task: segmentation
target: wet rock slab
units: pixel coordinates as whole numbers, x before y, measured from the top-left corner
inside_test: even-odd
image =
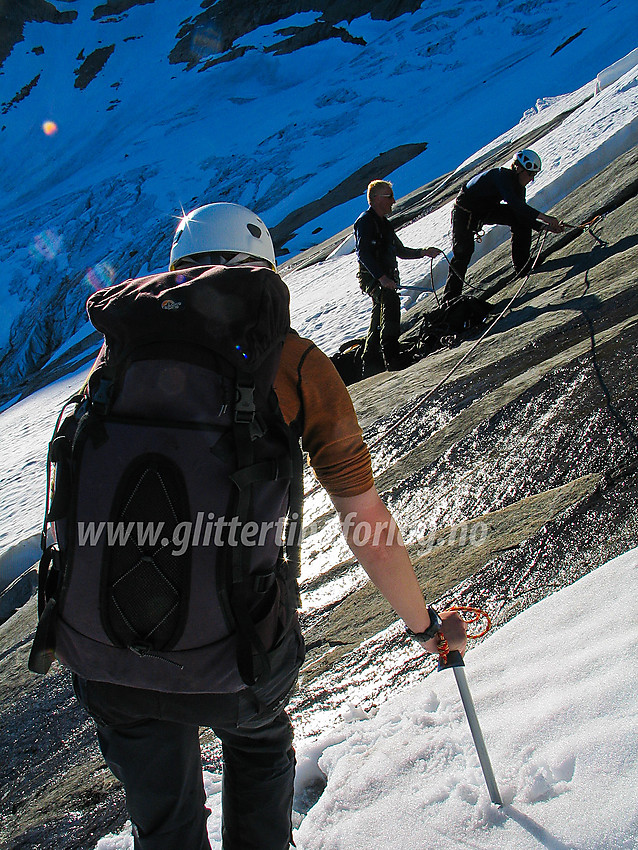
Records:
[[[404,372],[378,376],[350,389],[369,441],[384,437],[374,452],[379,487],[404,528],[427,598],[483,605],[497,626],[534,602],[635,545],[638,509],[638,410],[634,390],[638,333],[637,291],[638,152],[635,148],[561,203],[555,213],[576,224],[604,212],[596,231],[607,244],[601,247],[586,231],[547,238],[540,266],[491,333],[436,394],[423,401],[476,340],[466,340],[459,348],[434,354]],[[37,615],[33,598],[0,627],[0,766],[1,846],[11,850],[92,848],[102,834],[120,830],[126,818],[122,791],[102,764],[91,724],[73,699],[68,673],[58,669],[43,679],[30,674],[25,665]],[[325,709],[347,701],[351,681],[366,684],[363,708],[376,704],[429,670],[432,664],[409,650],[392,624],[395,618],[374,588],[365,584],[325,610],[304,615],[311,649],[291,711],[301,734],[313,734]],[[506,245],[476,264],[470,281],[484,287],[497,311],[506,306],[519,285],[511,282]],[[214,769],[220,763],[215,744],[204,735],[204,757]],[[404,527],[417,511],[428,523],[418,534]],[[379,661],[390,654],[399,660],[387,670]],[[347,574],[354,562],[334,566]]]

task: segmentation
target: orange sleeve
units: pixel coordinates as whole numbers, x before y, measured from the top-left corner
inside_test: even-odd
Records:
[[[302,338],[293,332],[288,335],[284,344],[279,370],[275,382],[275,389],[285,421],[300,430],[303,450],[309,453],[309,460],[318,479],[330,495],[344,497],[358,495],[370,489],[373,485],[371,462],[349,393],[329,358],[310,341]]]

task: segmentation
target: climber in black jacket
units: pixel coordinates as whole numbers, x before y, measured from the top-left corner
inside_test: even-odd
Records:
[[[468,266],[474,250],[474,238],[484,224],[502,224],[510,227],[512,232],[511,245],[512,261],[517,274],[523,275],[529,272],[532,229],[540,230],[546,227],[553,232],[563,232],[564,225],[553,216],[545,215],[525,202],[526,187],[541,170],[541,160],[533,150],[522,150],[517,153],[509,167],[494,168],[477,175],[464,184],[456,199],[452,213],[452,231],[453,255],[442,300],[448,304],[460,296]]]
[[[369,183],[367,191],[368,209],[358,217],[354,225],[356,248],[359,264],[358,276],[362,291],[373,299],[372,315],[363,353],[363,377],[388,369],[397,369],[407,365],[401,358],[399,342],[400,322],[399,272],[396,258],[413,259],[438,256],[439,250],[435,248],[416,249],[404,246],[387,217],[395,201],[391,182],[376,180]]]

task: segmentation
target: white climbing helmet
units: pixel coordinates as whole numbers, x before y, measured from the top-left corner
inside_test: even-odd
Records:
[[[533,150],[525,149],[515,153],[514,162],[517,162],[525,170],[534,174],[540,172],[542,165],[540,157]]]
[[[267,227],[257,215],[243,206],[231,203],[212,203],[195,209],[182,218],[175,232],[170,253],[170,270],[174,270],[180,260],[202,254],[227,255],[229,264],[251,258],[265,260],[275,271],[276,261],[273,243]],[[209,258],[204,258],[203,264],[209,264]]]

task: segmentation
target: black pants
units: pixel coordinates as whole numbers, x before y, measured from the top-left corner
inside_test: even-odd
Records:
[[[363,376],[374,374],[392,366],[399,354],[400,316],[400,298],[397,291],[383,287],[376,282],[363,290],[372,298],[373,306],[370,323],[363,352]]]
[[[260,693],[220,694],[168,694],[73,678],[77,697],[97,723],[99,745],[108,766],[125,788],[127,809],[133,825],[134,850],[210,850],[206,826],[207,816],[199,740],[199,726],[210,726],[222,743],[224,766],[222,789],[222,834],[224,850],[288,850],[290,843],[295,761],[292,726],[284,707],[296,682],[298,667],[303,657],[302,644],[284,648],[292,660]]]
[[[530,257],[532,226],[521,222],[506,204],[500,204],[487,210],[479,216],[461,209],[455,204],[452,213],[452,238],[453,256],[447,278],[443,299],[446,303],[461,296],[463,282],[475,247],[474,238],[482,224],[497,224],[509,226],[511,230],[511,252],[514,268],[518,273],[524,268]]]

